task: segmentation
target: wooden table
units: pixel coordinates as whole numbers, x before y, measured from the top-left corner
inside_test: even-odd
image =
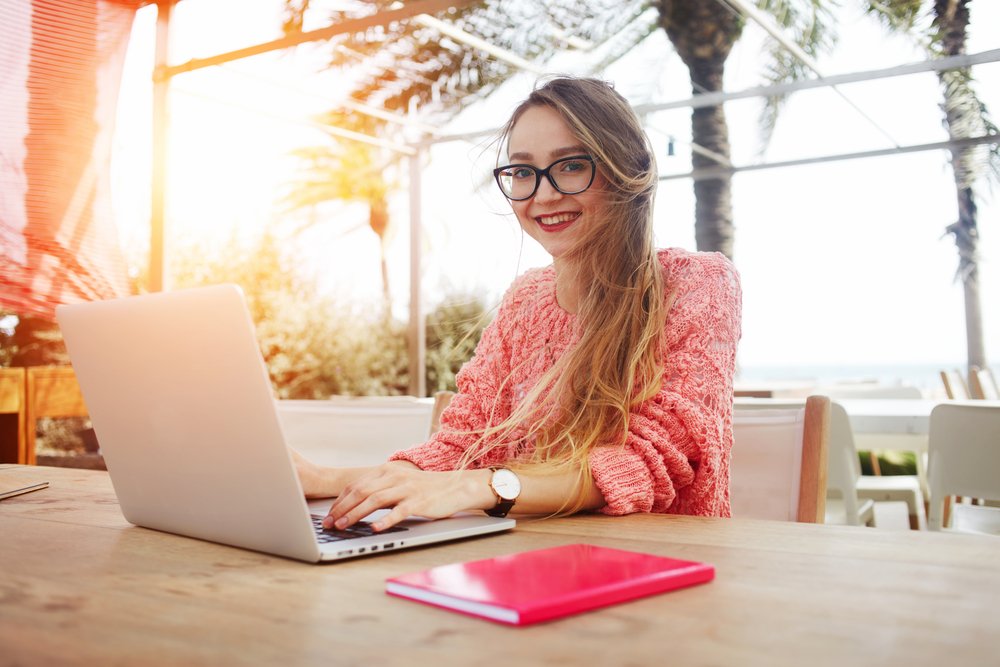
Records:
[[[521,523],[511,533],[326,565],[311,565],[129,526],[120,513],[106,472],[14,466],[27,479],[51,481],[50,488],[0,502],[0,664],[355,665],[795,665],[997,665],[1000,622],[995,599],[1000,589],[1000,539],[983,536],[655,515],[612,517],[594,515]],[[718,578],[708,584],[532,627],[512,628],[384,595],[386,577],[445,563],[576,542],[587,542],[715,563]]]

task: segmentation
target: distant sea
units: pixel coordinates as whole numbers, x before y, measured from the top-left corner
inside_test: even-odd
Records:
[[[965,363],[944,362],[935,364],[840,365],[742,365],[738,368],[737,381],[743,383],[752,383],[758,381],[800,381],[813,382],[819,385],[865,382],[887,385],[908,385],[920,388],[926,396],[943,395],[944,391],[942,382],[939,374],[941,370],[958,369],[964,373]],[[992,361],[991,366],[995,371],[1000,368],[1000,363]]]

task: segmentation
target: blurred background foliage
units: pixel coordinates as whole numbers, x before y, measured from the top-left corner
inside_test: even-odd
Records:
[[[281,250],[288,245],[268,232],[248,241],[236,239],[209,255],[197,245],[174,248],[170,261],[174,289],[233,282],[243,289],[277,398],[287,399],[323,399],[335,395],[405,395],[409,386],[406,322],[385,317],[384,303],[358,303],[320,293],[314,276],[304,275],[295,259]],[[455,374],[473,353],[481,333],[492,314],[481,296],[468,293],[438,294],[437,305],[426,315],[426,374],[428,392],[455,388]],[[0,313],[0,366],[61,365],[70,363],[56,324],[33,318],[19,318],[13,313]]]

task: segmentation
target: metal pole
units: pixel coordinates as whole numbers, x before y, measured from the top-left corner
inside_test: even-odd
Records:
[[[423,397],[427,395],[426,378],[426,335],[421,296],[421,255],[422,233],[421,208],[422,201],[421,190],[421,169],[423,149],[418,147],[416,153],[409,157],[410,242],[410,298],[408,339],[409,361],[409,393],[414,396]]]
[[[157,22],[154,71],[153,80],[153,106],[152,185],[148,289],[152,292],[162,291],[164,287],[165,243],[165,206],[169,89],[170,78],[164,74],[168,64],[169,46],[169,26],[174,0],[161,0],[157,5]]]

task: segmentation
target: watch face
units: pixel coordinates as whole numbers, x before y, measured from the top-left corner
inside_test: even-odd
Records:
[[[504,500],[513,500],[517,498],[521,490],[520,480],[515,473],[507,469],[501,468],[493,472],[491,485],[495,492]]]

